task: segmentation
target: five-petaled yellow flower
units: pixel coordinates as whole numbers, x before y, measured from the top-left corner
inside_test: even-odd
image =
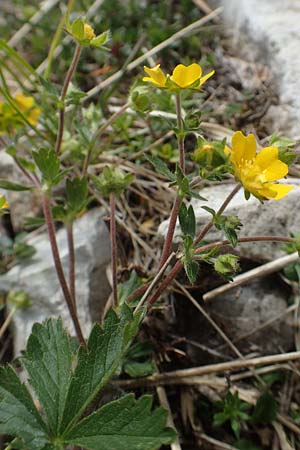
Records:
[[[144,69],[148,76],[143,78],[143,81],[150,82],[156,86],[163,88],[168,88],[172,90],[189,89],[197,89],[203,85],[215,72],[214,70],[210,72],[202,77],[202,69],[199,64],[193,63],[192,65],[186,66],[182,64],[177,65],[174,69],[172,75],[165,75],[163,71],[160,68],[160,64],[156,65],[155,67],[151,68],[144,66]]]
[[[253,133],[246,136],[240,131],[233,134],[232,143],[232,148],[230,151],[230,161],[233,167],[235,176],[242,183],[247,197],[250,193],[261,200],[270,199],[279,200],[288,194],[288,192],[294,188],[294,186],[275,183],[272,182],[284,177],[288,172],[288,165],[278,159],[278,148],[272,146],[263,148],[258,154],[256,151],[257,144]]]

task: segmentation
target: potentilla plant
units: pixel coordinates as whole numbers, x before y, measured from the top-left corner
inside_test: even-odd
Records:
[[[224,214],[226,208],[239,189],[244,189],[246,199],[253,195],[261,201],[278,201],[294,187],[278,183],[288,172],[288,166],[276,146],[267,147],[257,152],[257,145],[253,134],[246,136],[240,131],[235,132],[230,146],[224,142],[209,142],[199,135],[199,126],[185,119],[182,113],[182,95],[202,88],[215,71],[203,75],[200,64],[177,65],[171,75],[165,74],[157,64],[154,68],[145,67],[146,76],[131,92],[130,101],[98,128],[80,126],[81,142],[66,134],[66,119],[85,97],[85,93],[75,88],[71,83],[84,47],[103,48],[109,38],[109,31],[97,35],[86,19],[78,18],[72,24],[67,16],[64,29],[74,38],[76,48],[60,94],[47,78],[40,77],[12,48],[0,40],[0,51],[16,65],[21,65],[28,85],[23,93],[11,94],[5,82],[0,85],[0,136],[3,146],[13,159],[27,180],[27,184],[10,180],[0,180],[0,188],[15,191],[37,191],[40,196],[57,276],[74,326],[76,340],[70,337],[59,318],[52,318],[41,324],[35,324],[19,364],[28,376],[25,385],[12,365],[0,368],[0,432],[15,438],[8,448],[39,450],[62,449],[77,446],[92,450],[154,450],[175,440],[175,430],[166,427],[167,413],[163,408],[152,408],[153,398],[147,395],[137,399],[131,393],[97,408],[95,400],[101,391],[119,371],[145,316],[183,267],[191,283],[197,279],[199,259],[207,262],[229,281],[239,267],[237,256],[230,253],[218,255],[219,249],[229,245],[235,247],[243,242],[260,241],[291,242],[292,238],[276,236],[256,236],[244,238],[239,235],[242,224],[238,216]],[[109,127],[129,106],[145,115],[152,107],[146,87],[169,92],[175,97],[177,124],[174,129],[178,142],[179,163],[173,171],[157,156],[149,156],[148,160],[159,174],[168,179],[176,194],[170,216],[169,227],[161,253],[159,265],[147,282],[134,289],[118,289],[115,213],[117,197],[124,192],[134,179],[133,174],[108,164],[98,176],[89,170],[97,141]],[[77,312],[75,265],[73,223],[88,207],[94,191],[110,200],[111,215],[110,228],[111,233],[113,305],[102,324],[95,324],[88,339],[83,334]],[[197,232],[195,215],[190,198],[203,199],[196,188],[199,176],[208,180],[221,180],[230,174],[238,183],[218,211],[205,207],[213,217],[201,231]],[[65,225],[69,252],[69,271],[68,278],[62,265],[56,238],[54,221],[60,221]],[[190,133],[197,133],[198,145],[191,158],[198,167],[197,173],[186,173],[185,137]],[[212,226],[224,232],[227,239],[207,244],[203,240]],[[31,91],[47,98],[47,111],[56,112],[57,120],[46,114],[32,95]],[[177,220],[180,224],[182,243],[177,252],[173,252],[172,246]],[[68,153],[73,146],[78,152],[77,164],[69,163]],[[0,211],[4,214],[9,206],[4,196],[0,197]],[[85,124],[93,122],[88,109],[82,115],[86,120]],[[64,197],[56,195],[57,186],[64,186]],[[48,70],[54,60],[51,51]],[[2,81],[6,79],[0,66]]]

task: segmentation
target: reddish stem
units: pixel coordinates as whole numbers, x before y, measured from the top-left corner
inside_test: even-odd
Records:
[[[117,293],[117,255],[116,232],[115,209],[115,196],[112,192],[110,195],[110,226],[111,248],[111,253],[112,275],[112,284],[113,302],[113,306],[116,306],[118,302]]]
[[[76,290],[75,279],[76,281],[75,274],[75,254],[74,243],[73,226],[73,222],[71,222],[66,224],[67,240],[68,244],[69,262],[69,288],[71,296],[72,297],[75,309],[76,311]]]

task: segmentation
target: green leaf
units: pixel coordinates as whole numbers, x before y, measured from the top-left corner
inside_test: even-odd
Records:
[[[23,191],[30,190],[33,188],[31,187],[30,187],[22,185],[12,182],[2,179],[0,179],[0,188],[7,190],[16,191]]]
[[[68,210],[76,214],[80,212],[85,208],[88,192],[88,185],[86,177],[81,178],[77,177],[71,180],[67,179],[66,184],[66,198]]]
[[[108,30],[93,38],[90,42],[90,46],[91,45],[98,48],[106,44],[110,38],[110,31]]]
[[[168,179],[173,182],[176,182],[176,177],[174,173],[170,170],[165,162],[156,156],[153,156],[147,155],[146,158],[154,167],[158,173],[164,176]]]
[[[42,148],[37,152],[32,152],[33,157],[35,162],[39,169],[45,181],[52,183],[58,175],[60,168],[60,162],[54,150],[47,148]]]
[[[199,266],[197,262],[193,260],[191,261],[185,261],[184,264],[185,271],[187,276],[192,284],[196,282],[197,277],[199,270]]]
[[[155,370],[155,366],[153,362],[154,361],[149,360],[142,362],[135,361],[131,361],[129,360],[124,364],[123,368],[125,373],[127,373],[130,377],[135,378],[144,377],[153,374]]]
[[[134,269],[130,275],[129,279],[122,283],[118,283],[118,294],[119,304],[122,304],[121,305],[126,302],[128,298],[136,289],[142,285],[142,281]]]
[[[113,310],[108,313],[102,328],[97,324],[93,327],[86,347],[80,347],[78,355],[78,362],[71,381],[67,396],[62,426],[60,431],[63,431],[77,420],[99,391],[109,380],[118,368],[129,343],[137,331],[139,323],[139,316],[133,317],[130,309],[125,304],[123,306],[120,319]]]
[[[71,375],[72,355],[69,337],[63,327],[61,319],[51,319],[42,324],[35,324],[29,337],[25,354],[21,360],[30,377],[29,381],[33,388],[45,412],[49,428],[53,434],[57,434],[61,423]]]
[[[145,396],[136,401],[133,394],[129,395],[105,405],[97,411],[77,424],[78,425],[65,436],[65,442],[81,446],[91,450],[99,450],[101,445],[101,450],[154,450],[159,449],[162,445],[171,443],[175,437],[175,431],[166,427],[167,412],[162,408],[158,408],[151,412],[152,400],[150,396]]]
[[[267,424],[275,420],[277,415],[277,409],[278,409],[276,401],[273,395],[267,392],[262,394],[260,398],[258,399],[252,415],[252,422],[257,423]]]
[[[71,31],[73,36],[80,41],[81,40],[84,38],[84,23],[82,19],[82,18],[78,17],[72,24]]]
[[[196,228],[196,220],[194,210],[192,205],[191,205],[187,208],[185,204],[183,202],[180,207],[179,214],[179,220],[181,229],[184,234],[193,237],[195,236]]]
[[[0,368],[0,434],[7,434],[21,438],[30,450],[39,450],[43,448],[48,441],[46,433],[46,427],[39,413],[36,408],[32,399],[25,385],[21,383],[17,375],[13,369],[9,366],[4,368]]]
[[[250,441],[245,439],[241,439],[234,444],[234,445],[237,449],[242,450],[262,450],[262,448],[257,446]]]

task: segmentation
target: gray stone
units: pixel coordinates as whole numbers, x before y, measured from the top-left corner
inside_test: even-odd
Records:
[[[300,197],[300,189],[293,189],[284,199],[276,201],[266,201],[262,204],[252,195],[248,201],[245,200],[242,188],[232,200],[225,212],[225,216],[235,214],[239,216],[243,225],[241,229],[238,233],[239,237],[260,236],[278,236],[289,237],[290,233],[298,234],[300,231],[300,211],[299,207]],[[198,232],[212,217],[208,212],[202,209],[202,206],[207,206],[216,210],[218,209],[233,189],[235,185],[227,184],[221,184],[205,188],[201,191],[201,195],[208,200],[206,201],[193,200],[192,202],[195,212]],[[271,260],[284,255],[281,243],[263,242],[256,243],[242,244],[237,249],[242,256],[259,261]],[[206,235],[205,240],[212,241],[222,239],[226,239],[223,233],[214,228]],[[168,228],[168,220],[161,223],[158,232],[159,236],[165,236]],[[179,237],[180,231],[179,226],[177,222],[174,243],[181,242]],[[285,181],[298,187],[300,184],[300,180],[296,179],[289,179]]]
[[[274,128],[279,129],[291,137],[299,137],[300,105],[300,91],[299,87],[300,73],[299,49],[300,43],[300,4],[294,0],[221,0],[224,10],[224,16],[229,29],[234,35],[234,40],[239,54],[246,57],[247,61],[253,61],[262,63],[270,67],[274,79],[278,87],[279,99],[279,106],[271,108],[268,115],[272,119]]]
[[[31,297],[32,305],[29,309],[18,311],[14,317],[14,340],[15,352],[17,356],[24,347],[34,322],[40,322],[51,316],[56,317],[60,316],[73,335],[74,332],[70,317],[55,271],[47,232],[30,238],[28,243],[35,247],[36,251],[31,260],[27,260],[11,269],[8,273],[0,277],[0,290],[23,290]],[[76,264],[76,291],[78,315],[85,336],[89,333],[92,322],[100,319],[102,311],[110,293],[110,287],[106,275],[106,267],[110,260],[109,232],[103,220],[103,209],[95,208],[77,220],[74,224],[74,233]],[[65,229],[61,228],[57,233],[57,239],[63,267],[67,278],[68,276],[68,253]]]

